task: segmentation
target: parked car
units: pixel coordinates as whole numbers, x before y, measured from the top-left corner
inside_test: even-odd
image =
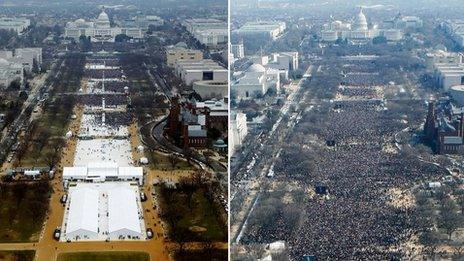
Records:
[[[67,194],[64,195],[63,194],[60,200],[60,202],[64,204],[65,202],[66,204],[67,198]]]
[[[148,240],[149,239],[153,238],[153,230],[150,228],[147,228],[146,230]]]
[[[145,193],[141,192],[140,195],[141,202],[145,202],[147,199],[147,195],[146,197]]]
[[[55,240],[59,240],[60,238],[61,233],[61,229],[60,228],[56,228],[54,231],[53,236]]]

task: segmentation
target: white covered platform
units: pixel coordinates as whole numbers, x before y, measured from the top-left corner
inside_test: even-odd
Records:
[[[114,182],[112,183],[80,183],[73,187],[69,187],[69,196],[62,226],[62,233],[60,241],[99,241],[130,240],[146,240],[145,226],[142,208],[140,200],[138,187],[126,182]]]

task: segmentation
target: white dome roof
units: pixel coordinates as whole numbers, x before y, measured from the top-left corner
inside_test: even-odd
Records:
[[[368,30],[368,26],[366,17],[363,12],[363,9],[361,8],[359,13],[355,21],[354,25],[354,29],[361,30]]]
[[[95,27],[100,28],[110,28],[110,21],[108,16],[106,12],[103,10],[98,17],[96,21],[96,23]]]
[[[109,18],[105,11],[103,11],[99,14],[98,19],[100,21],[109,21]]]
[[[259,64],[253,64],[246,70],[249,72],[264,72],[266,71],[265,67]]]
[[[79,19],[75,20],[75,23],[81,23],[79,24],[85,23],[85,20],[83,19]]]

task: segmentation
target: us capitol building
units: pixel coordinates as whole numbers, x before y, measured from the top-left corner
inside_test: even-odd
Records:
[[[378,25],[374,25],[369,29],[367,19],[361,7],[359,12],[355,18],[352,24],[343,22],[338,20],[332,21],[331,23],[325,24],[321,33],[321,37],[322,41],[329,42],[333,42],[339,39],[344,40],[348,40],[357,42],[368,41],[378,36],[383,36],[389,41],[399,41],[403,39],[403,34],[402,30],[395,28],[379,28]]]
[[[78,19],[73,22],[67,22],[65,30],[65,37],[70,38],[79,39],[80,36],[90,37],[92,42],[114,42],[117,35],[122,34],[126,35],[135,39],[140,39],[144,37],[143,29],[139,27],[128,27],[124,28],[116,27],[111,27],[110,21],[108,16],[104,9],[102,10],[97,19],[93,21],[86,21],[83,19]]]

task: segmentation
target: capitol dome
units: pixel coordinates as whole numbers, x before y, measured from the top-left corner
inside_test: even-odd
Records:
[[[368,26],[367,19],[363,12],[363,10],[364,9],[360,8],[360,11],[354,23],[354,29],[357,30],[368,30]]]
[[[262,73],[266,71],[265,67],[259,64],[253,64],[246,70],[249,72],[260,72]]]
[[[102,11],[99,15],[96,21],[96,24],[98,28],[110,28],[110,22],[109,18],[107,14],[103,9]]]
[[[99,14],[98,19],[100,21],[109,21],[109,18],[105,11],[104,10]]]

